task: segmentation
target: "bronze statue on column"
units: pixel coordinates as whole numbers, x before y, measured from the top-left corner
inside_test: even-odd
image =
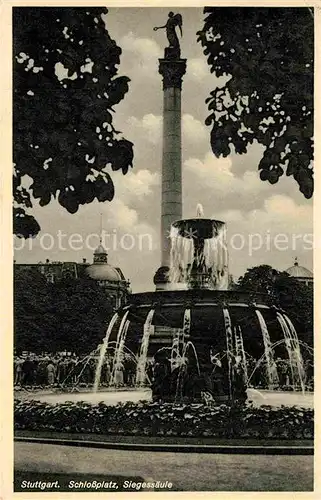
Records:
[[[182,28],[183,23],[181,14],[175,14],[171,11],[168,15],[167,23],[163,26],[158,27],[154,27],[154,31],[161,29],[166,29],[166,34],[168,39],[169,45],[165,50],[165,58],[172,59],[180,59],[180,45],[178,36],[176,30],[177,26],[179,28],[181,36],[183,35]]]

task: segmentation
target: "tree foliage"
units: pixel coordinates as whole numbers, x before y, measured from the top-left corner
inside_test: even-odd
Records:
[[[262,265],[248,269],[244,275],[239,278],[236,289],[247,291],[262,293],[266,293],[271,296],[275,305],[283,309],[288,315],[297,328],[299,338],[313,346],[313,289],[295,279],[285,272],[278,271],[267,265]]]
[[[25,350],[36,352],[45,350],[48,345],[48,339],[52,339],[54,335],[55,322],[55,318],[50,315],[48,308],[52,297],[50,285],[46,283],[45,277],[35,269],[14,269],[14,326],[15,346],[18,352]]]
[[[96,282],[88,278],[83,279],[65,280],[54,285],[55,291],[55,295],[54,299],[50,305],[49,312],[57,318],[58,322],[55,339],[55,348],[52,350],[67,350],[82,354],[87,353],[96,348],[98,344],[102,342],[109,322],[113,314],[113,306],[106,293]]]
[[[44,277],[38,270],[28,269],[16,269],[14,280],[14,318],[15,346],[18,352],[25,350],[37,353],[46,352],[53,352],[66,350],[78,353],[87,353],[95,349],[105,335],[106,327],[113,313],[112,302],[101,287],[93,280],[84,278],[65,280],[55,283],[47,283]]]
[[[75,213],[81,204],[91,203],[96,197],[100,201],[111,201],[114,196],[114,185],[109,172],[119,170],[126,174],[133,161],[133,145],[116,130],[113,124],[114,107],[121,101],[128,90],[129,77],[117,75],[120,61],[121,49],[109,35],[102,16],[108,12],[106,8],[70,8],[21,7],[13,9],[14,60],[13,71],[14,103],[13,117],[14,157],[13,193],[15,202],[14,211],[14,234],[25,237],[37,234],[41,227],[28,211],[32,206],[32,198],[38,199],[41,206],[47,205],[54,196],[71,213]],[[29,188],[24,182],[29,179],[31,183]]]
[[[198,40],[202,45],[211,71],[218,77],[227,76],[225,85],[212,91],[207,101],[210,113],[205,123],[211,127],[211,144],[213,152],[217,157],[230,155],[232,144],[238,154],[246,153],[249,145],[255,140],[266,147],[258,166],[262,180],[275,184],[282,175],[293,176],[305,197],[310,198],[313,193],[313,72],[314,45],[313,26],[313,10],[308,8],[213,8],[204,8],[205,19],[203,29],[198,32]]]

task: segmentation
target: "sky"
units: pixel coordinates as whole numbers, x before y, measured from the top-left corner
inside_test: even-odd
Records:
[[[111,8],[105,18],[106,28],[122,49],[119,75],[126,75],[131,79],[129,91],[122,102],[115,107],[114,123],[127,139],[134,143],[134,167],[125,177],[119,172],[112,172],[116,190],[114,201],[102,203],[96,202],[80,207],[76,214],[71,215],[55,201],[44,207],[34,206],[33,212],[42,229],[37,238],[30,240],[15,240],[15,258],[17,263],[35,263],[44,260],[81,262],[84,257],[91,262],[98,237],[89,237],[92,233],[99,234],[102,226],[110,264],[121,268],[126,278],[130,280],[133,292],[154,290],[153,276],[160,264],[160,216],[162,137],[162,81],[158,71],[158,58],[162,56],[167,41],[164,30],[153,32],[153,27],[165,24],[169,8]],[[304,198],[292,177],[283,177],[274,185],[261,181],[257,167],[264,148],[255,142],[244,155],[231,154],[228,158],[214,158],[210,145],[210,128],[204,125],[208,112],[205,101],[210,91],[224,82],[210,73],[201,45],[196,41],[196,33],[202,26],[203,13],[201,8],[180,8],[183,19],[183,37],[181,43],[181,56],[187,59],[187,71],[183,81],[182,100],[182,161],[183,183],[183,217],[195,217],[197,203],[203,204],[205,217],[226,221],[229,249],[229,272],[236,278],[243,274],[247,268],[262,264],[268,264],[277,269],[284,270],[291,266],[297,256],[300,264],[312,269],[312,235],[313,221],[312,202]]]

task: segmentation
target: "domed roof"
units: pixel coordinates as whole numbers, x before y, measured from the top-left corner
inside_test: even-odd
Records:
[[[95,249],[94,254],[105,254],[107,253],[106,250],[101,243],[100,243],[98,247]]]
[[[122,280],[120,275],[116,269],[107,263],[95,263],[87,267],[86,272],[87,276],[95,280],[102,281],[118,282]]]
[[[297,259],[295,259],[294,265],[287,269],[286,272],[291,276],[295,278],[313,279],[313,273],[309,270],[306,268],[302,266],[300,266]]]
[[[87,267],[85,272],[87,276],[95,280],[100,281],[119,282],[123,280],[121,273],[115,268],[108,263],[108,257],[107,252],[103,245],[101,239],[98,246],[94,252],[94,257],[93,264]]]

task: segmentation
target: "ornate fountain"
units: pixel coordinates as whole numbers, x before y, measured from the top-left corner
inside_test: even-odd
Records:
[[[136,385],[141,386],[147,383],[147,361],[154,360],[154,377],[151,382],[155,399],[169,400],[186,399],[198,400],[206,394],[218,401],[246,400],[245,390],[248,383],[248,358],[254,355],[261,358],[261,367],[268,388],[273,388],[279,385],[275,355],[289,358],[291,369],[291,386],[304,390],[304,372],[298,337],[289,318],[273,305],[268,295],[247,293],[228,289],[228,256],[226,242],[226,230],[224,222],[200,217],[173,222],[171,233],[171,259],[167,276],[168,286],[166,290],[132,294],[128,305],[117,312],[110,323],[101,351],[101,360],[112,343],[113,360],[111,386],[115,380],[117,371],[121,365],[125,347],[135,353],[137,360]],[[271,339],[267,324],[276,324],[277,337]],[[274,342],[278,342],[277,350],[271,349]]]
[[[304,389],[304,373],[298,338],[290,319],[273,305],[269,296],[229,290],[228,254],[225,222],[204,218],[202,206],[197,205],[196,218],[182,219],[181,118],[181,100],[182,80],[186,70],[186,59],[182,59],[176,28],[182,33],[182,16],[169,12],[167,24],[154,30],[165,28],[169,45],[164,52],[164,58],[159,60],[159,72],[163,79],[163,148],[162,171],[161,238],[162,251],[160,268],[155,272],[154,281],[157,291],[132,294],[128,305],[118,311],[110,323],[102,347],[96,375],[95,391],[98,387],[103,359],[113,342],[113,360],[111,384],[115,384],[118,371],[122,369],[124,349],[130,350],[137,358],[136,385],[146,385],[148,360],[154,360],[152,387],[154,399],[173,399],[177,398],[198,399],[206,394],[216,400],[246,400],[245,389],[249,381],[249,371],[248,360],[253,356],[260,359],[260,368],[268,387],[272,388],[278,385],[278,375],[274,356],[288,357],[291,365],[291,385]],[[270,337],[268,325],[273,323],[277,326],[270,331],[278,332],[275,338]],[[277,349],[272,348],[277,342]]]

